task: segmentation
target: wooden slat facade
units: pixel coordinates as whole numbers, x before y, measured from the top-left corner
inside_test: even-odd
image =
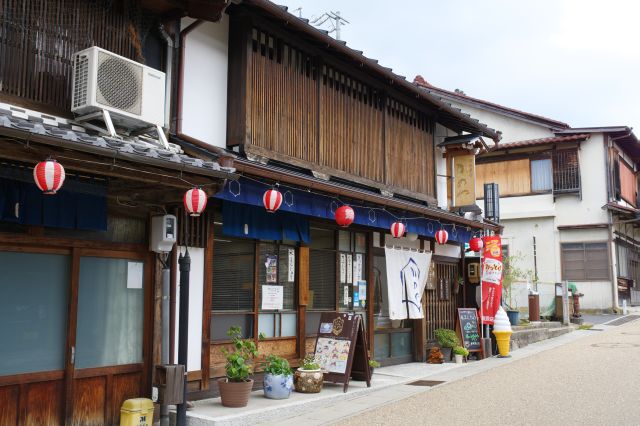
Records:
[[[426,327],[426,338],[431,341],[435,340],[435,336],[434,331],[439,328],[455,329],[455,321],[456,309],[461,306],[459,303],[459,295],[452,291],[453,287],[457,286],[458,274],[458,263],[451,263],[434,260],[436,271],[436,289],[425,291],[426,303],[425,321]]]
[[[232,16],[230,32],[228,146],[242,145],[245,151],[370,186],[388,189],[397,193],[429,201],[435,200],[434,129],[433,117],[416,105],[410,105],[397,96],[393,89],[379,82],[369,81],[347,66],[340,66],[310,47],[304,48],[291,35],[261,28],[244,16]]]
[[[484,183],[499,183],[500,196],[513,195],[522,195],[531,193],[531,182],[530,159],[520,159],[518,160],[505,161],[477,164],[476,167],[476,195],[479,199],[484,197]]]

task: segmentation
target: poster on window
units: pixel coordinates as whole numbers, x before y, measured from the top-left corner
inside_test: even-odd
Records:
[[[329,372],[345,374],[351,344],[351,340],[341,340],[323,337],[319,337],[316,346],[315,359],[320,364],[321,368]]]
[[[277,271],[278,255],[267,255],[265,260],[266,276],[266,283],[278,283],[277,275]]]
[[[294,282],[295,280],[295,249],[288,249],[288,282]]]
[[[484,246],[481,259],[482,265],[482,283],[481,287],[482,293],[481,320],[483,324],[493,324],[495,315],[499,308],[501,300],[502,288],[502,283],[503,263],[501,238],[498,234],[494,236],[487,236],[483,237]]]
[[[283,286],[277,285],[262,285],[262,310],[283,310]]]
[[[417,252],[385,247],[385,252],[388,288],[389,312],[389,319],[418,319],[424,317],[421,300],[426,284],[431,261],[431,252]]]

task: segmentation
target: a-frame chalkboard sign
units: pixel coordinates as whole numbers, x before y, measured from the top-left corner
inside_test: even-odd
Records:
[[[473,308],[457,308],[458,320],[456,323],[456,329],[461,339],[462,344],[470,353],[475,352],[479,352],[481,357],[484,357],[482,349],[481,337],[480,332],[477,311]]]
[[[343,392],[347,391],[350,378],[366,381],[368,387],[370,387],[371,373],[368,361],[366,337],[361,316],[353,313],[344,313],[329,312],[321,314],[315,350],[315,358],[325,372],[324,380],[344,384]]]

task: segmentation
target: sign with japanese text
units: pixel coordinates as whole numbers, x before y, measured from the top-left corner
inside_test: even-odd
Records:
[[[474,205],[476,201],[475,186],[475,157],[472,153],[471,155],[461,155],[453,157],[453,179],[454,189],[453,206],[458,207]]]
[[[499,308],[501,300],[503,265],[501,237],[498,235],[493,236],[487,236],[483,237],[484,246],[482,254],[482,295],[481,318],[483,324],[493,324],[495,315]]]

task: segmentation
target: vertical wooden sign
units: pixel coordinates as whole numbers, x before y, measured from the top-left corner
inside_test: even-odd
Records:
[[[347,391],[350,377],[365,381],[370,388],[371,373],[368,361],[366,337],[361,316],[353,313],[344,313],[328,312],[321,315],[315,350],[315,358],[325,372],[324,377],[326,381],[344,384],[343,392]]]

